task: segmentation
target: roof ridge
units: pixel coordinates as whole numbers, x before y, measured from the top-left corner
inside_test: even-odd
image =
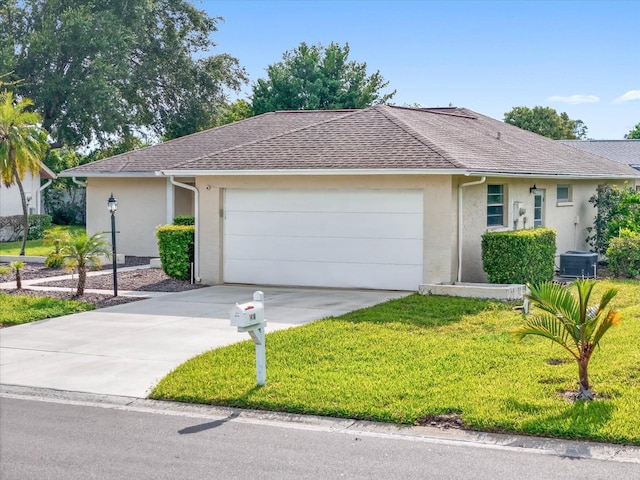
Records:
[[[467,166],[462,164],[454,159],[448,152],[435,144],[428,139],[411,126],[405,121],[396,116],[391,114],[390,110],[392,111],[390,106],[382,105],[378,105],[373,108],[379,111],[388,119],[421,143],[430,148],[444,159],[457,168],[467,168]],[[416,109],[406,108],[409,110],[418,110]]]
[[[271,114],[284,113],[292,113],[311,112],[315,113],[322,112],[344,112],[346,115],[338,116],[300,127],[295,128],[273,135],[232,146],[221,150],[196,157],[180,163],[176,164],[171,167],[173,169],[187,165],[193,162],[241,148],[277,138],[304,130],[308,128],[320,125],[357,114],[364,110],[312,110],[314,111],[297,110],[293,111],[289,111],[267,112]]]

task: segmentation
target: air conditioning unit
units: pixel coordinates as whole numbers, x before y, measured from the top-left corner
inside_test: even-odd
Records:
[[[560,268],[559,275],[562,277],[569,277],[576,278],[580,277],[589,278],[595,278],[596,274],[597,260],[597,254],[595,253],[584,251],[569,251],[560,255]]]

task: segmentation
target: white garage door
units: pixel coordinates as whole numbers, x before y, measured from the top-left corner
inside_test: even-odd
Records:
[[[422,281],[423,237],[423,196],[421,191],[355,190],[256,190],[230,189],[225,191],[224,250],[224,281],[230,283],[416,290]]]

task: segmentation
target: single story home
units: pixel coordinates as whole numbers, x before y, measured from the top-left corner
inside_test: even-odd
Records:
[[[559,142],[586,152],[597,155],[629,165],[635,169],[640,170],[640,140],[636,139],[626,139],[622,140],[559,140]]]
[[[22,182],[30,214],[40,214],[43,210],[42,200],[43,196],[42,192],[47,188],[56,177],[55,173],[41,162],[41,169],[35,176],[26,171],[25,176]],[[10,187],[7,187],[0,181],[0,216],[23,215],[22,203],[18,186],[14,184]],[[47,180],[43,184],[42,180]]]
[[[87,178],[87,227],[89,232],[110,231],[110,216],[106,207],[111,192],[117,199],[118,253],[143,256],[157,256],[155,227],[171,222],[175,215],[192,214],[196,217],[196,278],[208,284],[230,283],[416,290],[422,283],[484,282],[480,242],[483,232],[548,226],[557,229],[558,252],[585,249],[586,228],[592,225],[596,210],[587,202],[600,183],[640,182],[640,173],[629,166],[579,150],[463,108],[407,108],[382,105],[356,110],[272,112],[67,170],[59,175]]]

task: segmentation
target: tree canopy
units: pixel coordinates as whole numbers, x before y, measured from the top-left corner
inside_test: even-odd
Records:
[[[253,86],[252,100],[254,113],[258,114],[279,110],[297,110],[318,109],[323,110],[349,108],[354,109],[388,102],[396,92],[382,94],[381,90],[387,87],[388,83],[379,72],[367,75],[367,64],[348,60],[350,49],[348,44],[341,46],[333,42],[326,48],[321,45],[310,46],[303,42],[295,49],[285,52],[282,61],[268,66],[266,79],[258,79]]]
[[[630,132],[623,137],[626,139],[640,139],[640,123],[637,123],[633,129],[629,131]]]
[[[87,144],[95,139],[102,142],[129,134],[143,127],[157,135],[171,138],[214,125],[221,104],[225,103],[228,90],[238,90],[248,79],[238,60],[226,54],[207,55],[216,46],[211,37],[222,18],[212,18],[185,0],[119,0],[107,1],[77,0],[4,0],[0,6],[0,72],[14,72],[8,80],[23,79],[14,88],[16,95],[31,97],[43,118],[42,126],[50,133],[56,146]]]
[[[549,107],[538,106],[531,108],[524,106],[519,106],[504,114],[504,122],[518,127],[556,140],[565,139],[585,139],[587,134],[587,126],[580,120],[571,120],[566,112],[558,114],[556,110]]]

